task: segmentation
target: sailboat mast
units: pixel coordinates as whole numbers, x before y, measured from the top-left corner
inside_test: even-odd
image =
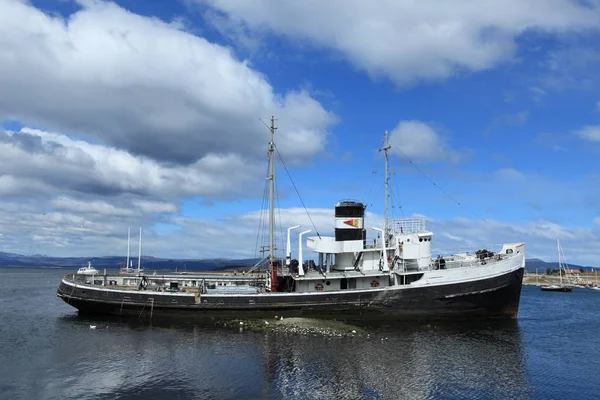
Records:
[[[559,239],[557,239],[557,244],[558,260],[559,274],[560,284],[562,287],[562,271],[561,273],[562,268],[561,259],[560,246]]]
[[[275,245],[274,228],[274,207],[275,185],[275,177],[274,154],[274,135],[277,128],[275,126],[275,119],[272,115],[270,130],[270,138],[268,150],[269,172],[269,243],[269,264],[273,266],[274,258],[274,249]]]
[[[391,147],[389,143],[388,131],[386,129],[384,139],[384,143],[383,147],[378,150],[384,152],[385,160],[385,188],[384,223],[383,231],[384,239],[383,237],[384,242],[387,235],[388,213],[389,189],[389,161],[388,152]]]
[[[129,263],[130,265],[130,227],[128,227],[128,234],[127,251],[127,261],[126,268],[128,268],[130,267]]]
[[[140,226],[139,241],[139,245],[138,264],[138,271],[142,270],[141,269],[141,262],[142,244],[142,229]]]

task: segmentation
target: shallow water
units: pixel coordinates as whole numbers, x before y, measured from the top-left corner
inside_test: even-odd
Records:
[[[64,270],[38,269],[0,269],[0,399],[126,399],[130,398],[159,399],[285,399],[600,399],[600,291],[577,290],[572,293],[541,292],[537,287],[524,285],[518,321],[447,324],[407,324],[369,329],[370,337],[336,338],[292,335],[283,333],[260,333],[228,328],[218,328],[211,324],[152,324],[118,320],[78,317],[76,311],[54,295]],[[89,324],[106,323],[109,328],[92,330]]]

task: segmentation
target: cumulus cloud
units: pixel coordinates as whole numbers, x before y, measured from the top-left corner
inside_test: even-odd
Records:
[[[522,34],[533,31],[548,33],[579,32],[600,27],[598,6],[567,0],[533,1],[512,0],[499,2],[494,0],[441,2],[430,0],[416,2],[409,0],[389,2],[373,2],[338,0],[315,2],[287,0],[262,0],[251,2],[240,0],[196,0],[226,14],[237,31],[242,30],[239,25],[255,32],[271,32],[338,51],[359,68],[374,76],[387,76],[401,86],[419,80],[432,80],[443,79],[463,71],[478,71],[488,69],[513,57],[517,47],[515,41]]]
[[[277,115],[281,120],[279,139],[288,157],[298,160],[310,157],[322,151],[326,143],[327,128],[337,120],[304,90],[276,93],[262,74],[254,70],[245,62],[236,59],[230,50],[184,31],[176,24],[134,14],[112,3],[100,1],[79,1],[81,9],[66,18],[48,14],[22,1],[6,0],[0,4],[0,119],[11,119],[61,132],[68,132],[143,156],[172,163],[191,164],[210,155],[224,157],[231,153],[242,153],[256,157],[263,156],[268,133],[259,119]]]
[[[600,142],[600,125],[595,125],[591,126],[586,126],[581,129],[574,132],[574,134],[585,140],[587,140],[593,142]]]
[[[273,114],[277,119],[276,145],[287,163],[304,163],[323,151],[328,141],[328,129],[338,119],[303,89],[277,93],[263,75],[245,61],[237,59],[230,50],[191,33],[179,22],[138,15],[106,1],[77,1],[77,10],[68,16],[44,12],[27,1],[6,0],[0,3],[0,121],[15,120],[26,126],[18,131],[0,131],[0,214],[1,250],[28,253],[42,252],[52,255],[98,255],[119,253],[128,226],[145,226],[154,254],[167,253],[174,240],[166,240],[160,226],[180,226],[182,202],[222,200],[259,196],[264,185],[265,155],[269,132],[259,119],[267,120]],[[178,237],[196,251],[189,256],[209,254],[196,240],[215,241],[192,229]],[[198,225],[218,227],[220,222],[204,221]]]
[[[400,152],[410,159],[417,161],[435,161],[448,160],[454,162],[458,161],[460,156],[456,151],[452,150],[442,136],[429,124],[423,122],[412,120],[407,121],[402,121],[394,128],[390,134],[391,154]]]
[[[188,165],[164,164],[143,156],[135,156],[125,151],[72,138],[65,135],[25,128],[20,132],[0,132],[0,151],[3,156],[0,160],[0,173],[8,180],[0,189],[6,195],[22,195],[22,179],[35,182],[34,186],[42,193],[67,192],[91,195],[110,196],[126,193],[142,196],[165,197],[191,196],[226,197],[244,193],[252,192],[252,184],[260,181],[263,174],[263,163],[255,163],[233,153],[221,155],[209,154]]]

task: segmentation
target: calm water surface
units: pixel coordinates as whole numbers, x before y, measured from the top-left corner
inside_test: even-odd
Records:
[[[537,287],[523,287],[519,321],[506,323],[416,324],[370,329],[370,338],[331,338],[297,336],[280,333],[255,333],[204,325],[152,325],[108,319],[109,329],[91,331],[88,325],[104,321],[78,317],[76,311],[54,296],[60,277],[70,271],[46,269],[0,269],[0,399],[393,399],[600,399],[600,291],[578,290],[570,294],[541,292]]]

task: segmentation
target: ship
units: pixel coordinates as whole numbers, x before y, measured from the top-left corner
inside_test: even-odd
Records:
[[[290,242],[292,232],[298,225],[287,228],[287,244],[285,257],[277,257],[275,250],[275,210],[274,205],[275,183],[275,120],[271,117],[267,178],[269,201],[268,220],[269,242],[265,247],[266,256],[250,268],[232,272],[189,272],[185,274],[115,274],[105,273],[94,275],[68,274],[63,277],[57,290],[57,296],[82,314],[109,315],[146,319],[166,317],[184,320],[209,317],[226,318],[271,318],[275,316],[329,318],[356,321],[457,320],[482,319],[513,319],[517,318],[525,263],[525,243],[519,242],[501,244],[495,252],[485,249],[433,255],[433,233],[427,229],[425,218],[388,218],[389,137],[386,131],[381,150],[385,156],[385,213],[382,226],[372,228],[377,238],[368,241],[365,223],[365,204],[355,200],[340,200],[333,209],[334,236],[306,236],[312,230],[303,230],[298,236],[297,257],[292,258]],[[314,259],[304,260],[304,247],[312,253]]]
[[[91,261],[88,261],[88,263],[86,266],[82,266],[82,267],[78,269],[77,274],[80,275],[95,275],[99,274],[99,271],[91,265]]]

